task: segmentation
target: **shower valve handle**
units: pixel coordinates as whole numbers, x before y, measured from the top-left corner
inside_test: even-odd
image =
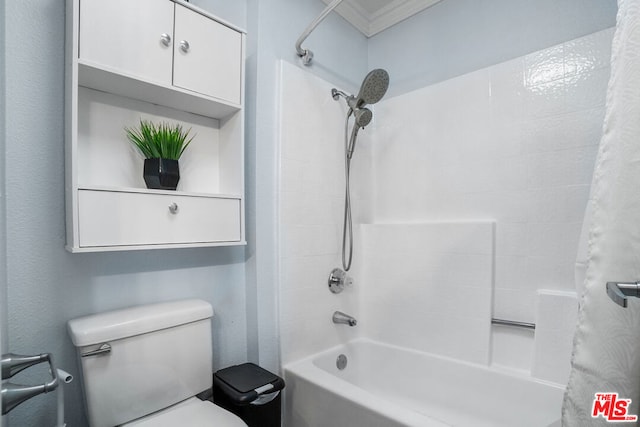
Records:
[[[339,293],[343,291],[345,287],[351,286],[353,284],[353,280],[344,270],[337,268],[332,270],[328,279],[328,284],[329,288],[332,293]]]

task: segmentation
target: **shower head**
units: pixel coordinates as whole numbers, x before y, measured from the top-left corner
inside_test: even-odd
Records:
[[[353,109],[360,108],[368,104],[374,104],[380,101],[387,91],[389,84],[389,76],[386,70],[382,69],[375,69],[370,71],[364,79],[357,97],[350,97],[348,100],[349,106]]]
[[[389,76],[386,70],[382,69],[375,69],[367,74],[362,83],[358,95],[359,96],[349,95],[337,89],[332,89],[331,93],[334,100],[338,100],[340,96],[344,97],[351,111],[356,111],[368,104],[374,104],[380,101],[387,91],[389,84]]]
[[[345,130],[345,140],[347,137],[349,119],[353,114],[355,122],[352,131],[350,139],[346,140],[346,156],[349,161],[351,159],[356,145],[358,131],[366,126],[371,122],[373,115],[370,109],[364,107],[368,104],[374,104],[380,101],[387,91],[389,84],[389,74],[383,69],[375,69],[367,74],[363,81],[357,96],[347,94],[335,88],[331,90],[332,98],[337,101],[341,97],[345,98],[346,102],[349,107],[347,114],[347,127]]]
[[[353,112],[355,119],[355,123],[352,129],[352,133],[347,146],[347,152],[346,154],[348,159],[351,159],[354,151],[357,139],[358,131],[366,126],[371,122],[373,115],[371,111],[367,108],[358,108]]]
[[[371,121],[373,116],[372,111],[367,108],[359,108],[354,111],[355,122],[358,127],[363,128],[368,125]]]

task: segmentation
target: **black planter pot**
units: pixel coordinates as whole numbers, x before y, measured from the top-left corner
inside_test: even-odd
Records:
[[[176,188],[180,178],[178,160],[154,158],[144,160],[144,171],[143,176],[148,189],[176,190]]]

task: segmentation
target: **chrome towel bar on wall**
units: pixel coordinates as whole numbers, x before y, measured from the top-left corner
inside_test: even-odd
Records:
[[[47,353],[31,356],[20,355],[10,353],[2,355],[2,379],[5,380],[34,365],[44,362],[48,362],[52,378],[49,382],[39,385],[32,386],[17,384],[8,381],[3,383],[1,392],[2,402],[2,415],[5,415],[17,406],[27,400],[40,394],[50,392],[54,390],[58,387],[59,382],[57,369],[55,368],[52,353]]]

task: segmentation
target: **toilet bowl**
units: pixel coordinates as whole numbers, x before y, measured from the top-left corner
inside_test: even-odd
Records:
[[[194,396],[204,391],[210,390],[212,385],[212,353],[211,322],[213,310],[210,304],[200,299],[140,306],[73,319],[68,322],[69,334],[77,350],[83,381],[83,391],[90,427],[136,426],[141,427],[197,427],[202,426],[225,427],[246,427],[245,423],[237,416],[209,401],[203,401]]]

